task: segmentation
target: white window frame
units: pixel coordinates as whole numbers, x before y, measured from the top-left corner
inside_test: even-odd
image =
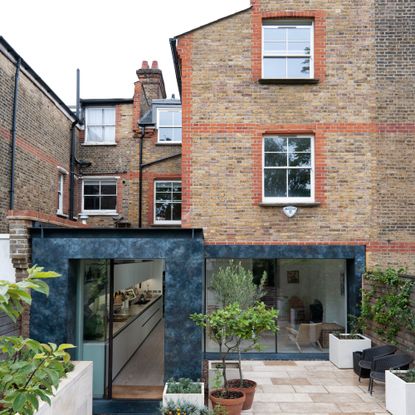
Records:
[[[315,203],[315,136],[310,134],[305,135],[273,134],[269,134],[262,137],[262,174],[261,172],[262,180],[262,200],[264,204],[283,204],[288,203],[292,204],[299,203]],[[306,168],[310,170],[310,183],[311,189],[309,197],[265,197],[265,175],[264,173],[266,168],[265,163],[265,139],[270,137],[295,138],[310,138],[311,160],[311,168]],[[304,167],[298,166],[288,166],[288,159],[287,161],[287,165],[278,167],[268,167],[274,169],[304,169]],[[288,175],[287,177],[286,189],[288,190]],[[287,158],[288,156],[288,150],[287,152]]]
[[[182,109],[179,107],[173,107],[171,108],[157,108],[157,127],[158,131],[157,136],[157,144],[170,145],[180,145],[182,144],[182,140],[178,141],[161,141],[160,139],[160,113],[165,112],[180,112],[182,115]],[[176,125],[162,125],[161,127],[170,128],[180,128],[182,131],[182,123],[180,126]]]
[[[262,69],[262,78],[265,79],[312,79],[314,78],[314,21],[310,20],[310,24],[300,24],[296,25],[283,23],[289,19],[285,19],[281,20],[281,24],[276,23],[274,24],[270,23],[266,23],[262,25],[262,57],[261,61]],[[303,29],[308,27],[310,31],[310,55],[283,52],[279,53],[275,52],[274,53],[266,52],[265,54],[264,47],[265,42],[264,31],[267,28],[299,28]],[[296,78],[288,78],[287,76],[283,78],[271,77],[273,78],[264,78],[264,59],[267,58],[296,58],[294,57],[303,58],[310,58],[310,71],[309,76],[300,77]],[[286,75],[288,71],[287,68],[287,64],[288,60],[286,59]]]
[[[87,106],[89,107],[85,107],[85,140],[84,145],[115,145],[116,143],[116,110],[115,106]],[[100,110],[109,109],[113,109],[114,111],[114,124],[95,124],[91,126],[97,126],[95,127],[101,126],[104,130],[105,128],[106,127],[114,127],[114,137],[112,141],[95,141],[89,140],[88,135],[88,128],[90,125],[88,119],[88,109],[102,109]]]
[[[98,181],[102,182],[105,181],[109,182],[110,181],[115,182],[116,189],[116,193],[115,195],[117,199],[118,195],[118,182],[119,176],[84,176],[82,179],[82,213],[89,215],[99,215],[103,216],[108,215],[118,215],[117,208],[117,201],[116,204],[116,209],[112,210],[108,209],[98,210],[88,210],[84,208],[84,190],[85,182],[92,181]],[[101,194],[97,195],[101,197]]]
[[[153,220],[154,224],[161,225],[179,225],[181,224],[181,220],[177,221],[173,220],[168,221],[164,220],[157,220],[156,211],[156,199],[157,193],[156,189],[157,183],[182,183],[182,180],[156,180],[155,179],[154,184],[153,211]],[[182,199],[180,203],[182,206]]]
[[[57,212],[55,212],[59,215],[63,215],[64,214],[63,210],[64,206],[64,184],[65,174],[59,171],[58,176],[58,205]]]

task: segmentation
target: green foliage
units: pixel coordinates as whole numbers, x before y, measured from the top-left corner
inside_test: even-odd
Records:
[[[1,336],[0,341],[0,352],[6,356],[5,360],[0,361],[0,415],[31,415],[39,408],[39,400],[50,403],[50,398],[53,394],[53,388],[57,388],[60,380],[65,374],[73,369],[67,349],[75,347],[69,344],[63,344],[59,346],[53,343],[43,344],[32,339],[13,336]],[[34,266],[28,270],[29,276],[23,281],[12,283],[0,280],[0,310],[4,311],[12,320],[16,321],[24,310],[25,305],[31,305],[30,289],[48,295],[50,289],[43,279],[59,277],[56,272],[44,272],[43,268]]]
[[[32,300],[29,292],[27,291],[30,289],[48,295],[49,293],[49,286],[42,279],[55,278],[60,275],[55,272],[50,271],[44,273],[43,268],[34,266],[34,267],[28,269],[29,276],[25,280],[14,283],[7,282],[9,281],[0,280],[0,311],[3,311],[7,315],[15,322],[24,310],[24,305],[30,305]]]
[[[176,402],[169,400],[166,405],[161,405],[160,410],[160,414],[165,415],[213,415],[216,413],[211,411],[205,407],[198,407],[190,402],[182,401]]]
[[[411,306],[410,298],[415,282],[404,277],[405,270],[389,268],[383,271],[381,270],[369,271],[363,275],[367,288],[362,289],[362,304],[360,316],[355,318],[351,321],[353,332],[364,332],[373,321],[372,328],[381,340],[389,343],[396,344],[396,337],[401,330],[406,329],[415,334],[415,314]]]
[[[217,310],[210,314],[193,314],[189,317],[200,327],[206,328],[212,340],[218,344],[221,352],[222,366],[222,373],[225,389],[227,385],[226,370],[225,362],[228,355],[233,352],[239,353],[240,351],[261,350],[260,338],[261,334],[267,331],[276,332],[278,329],[276,322],[278,315],[278,311],[272,308],[267,308],[264,303],[260,302],[244,310],[243,311],[238,303],[234,303]]]
[[[201,393],[202,386],[200,382],[195,382],[188,378],[180,378],[176,381],[173,377],[167,381],[168,385],[167,389],[167,393],[178,394],[178,393],[189,394],[196,394]]]
[[[242,266],[240,262],[236,264],[231,260],[228,266],[219,268],[218,272],[213,275],[210,289],[215,291],[219,304],[223,307],[237,302],[242,310],[254,305],[257,302],[265,295],[264,286],[267,276],[265,271],[258,286],[256,283],[255,285],[253,273]]]
[[[415,369],[413,368],[405,371],[402,371],[392,372],[396,375],[402,379],[407,383],[415,383]]]

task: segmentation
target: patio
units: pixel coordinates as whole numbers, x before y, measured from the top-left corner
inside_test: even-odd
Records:
[[[243,361],[244,378],[256,380],[258,386],[252,409],[242,413],[255,415],[270,414],[279,414],[338,415],[342,414],[357,415],[384,415],[389,413],[385,410],[384,386],[375,384],[373,396],[367,392],[368,380],[363,378],[360,384],[358,378],[351,369],[339,369],[328,361]]]

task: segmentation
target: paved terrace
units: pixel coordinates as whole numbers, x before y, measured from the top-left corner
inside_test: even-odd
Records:
[[[255,380],[258,384],[253,407],[248,411],[243,411],[243,414],[263,415],[267,414],[310,415],[338,415],[342,414],[357,415],[381,415],[390,414],[385,410],[384,385],[375,384],[374,391],[372,396],[367,392],[368,380],[363,378],[360,384],[358,378],[351,369],[339,369],[328,361],[243,361],[244,378]]]

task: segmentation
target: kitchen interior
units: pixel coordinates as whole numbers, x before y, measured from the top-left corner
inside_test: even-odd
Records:
[[[163,385],[164,367],[164,302],[163,298],[164,260],[159,259],[149,260],[140,260],[81,260],[79,274],[83,281],[78,297],[82,305],[82,316],[78,316],[78,337],[84,339],[79,343],[79,358],[83,360],[92,360],[94,364],[94,397],[101,397],[108,392],[108,385],[112,383],[112,398],[127,398],[148,397],[148,393],[153,387],[158,394]],[[113,274],[112,307],[112,338],[110,328],[110,320],[111,274]],[[112,360],[110,354],[111,344],[112,342]],[[141,396],[145,390],[147,395]]]

